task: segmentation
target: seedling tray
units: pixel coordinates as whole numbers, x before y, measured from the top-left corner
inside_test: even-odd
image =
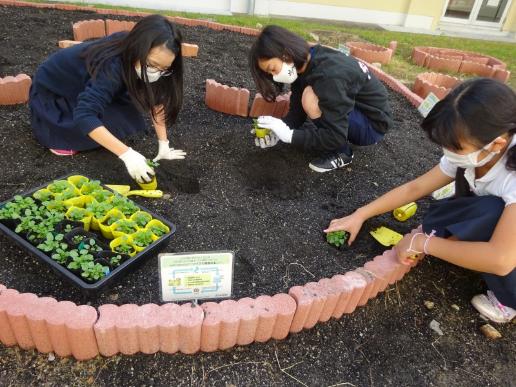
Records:
[[[65,267],[56,262],[48,255],[33,245],[0,221],[0,231],[28,251],[35,255],[61,277],[74,286],[78,287],[84,296],[93,296],[112,283],[135,269],[148,258],[155,256],[166,247],[170,239],[176,230],[176,226],[166,219],[133,201],[139,209],[148,213],[169,227],[170,232],[161,237],[142,251],[137,254],[117,267],[106,276],[94,283],[88,283]],[[70,176],[78,174],[76,173],[71,173],[64,176],[59,177],[42,185],[18,195],[23,197],[32,196],[33,193],[49,185],[55,180],[65,180]],[[1,208],[8,202],[13,198],[0,203]],[[104,189],[111,190],[103,184],[101,184]]]

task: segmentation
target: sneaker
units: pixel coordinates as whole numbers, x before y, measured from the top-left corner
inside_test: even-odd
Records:
[[[492,291],[488,290],[486,295],[482,294],[474,296],[471,301],[476,310],[485,317],[494,322],[501,323],[507,323],[516,317],[516,310],[512,308],[502,305],[497,299]]]
[[[309,165],[309,168],[316,172],[322,173],[345,167],[351,163],[353,159],[353,154],[349,155],[342,153],[336,153],[330,155],[313,160]]]
[[[58,156],[73,156],[79,153],[78,151],[70,150],[54,149],[50,149],[50,152]]]

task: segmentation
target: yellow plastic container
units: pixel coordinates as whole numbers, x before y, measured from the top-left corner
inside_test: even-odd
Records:
[[[159,225],[164,227],[166,231],[165,234],[170,232],[170,228],[159,220],[157,219],[153,219],[146,225],[145,229],[148,230],[150,230],[153,225]],[[160,236],[154,235],[159,239],[160,238],[162,237]]]
[[[156,190],[157,188],[157,180],[155,176],[153,176],[152,181],[148,183],[141,183],[137,182],[141,189],[146,190]]]
[[[76,189],[76,187],[72,184],[69,182],[65,180],[56,180],[48,185],[46,188],[50,191],[55,195],[59,194],[59,192],[55,192],[54,190],[55,186],[55,182],[59,181],[60,182],[62,181],[66,183],[67,187],[67,189],[71,189],[75,191]],[[78,192],[77,193],[78,195]]]
[[[138,224],[138,227],[143,228],[154,218],[151,217],[153,216],[148,213],[144,211],[137,211],[129,217],[129,219],[136,222],[136,219],[140,216],[145,216],[146,218],[146,223],[142,225]]]
[[[111,231],[114,238],[117,238],[126,235],[130,235],[118,230],[120,220],[111,225]],[[132,232],[131,234],[139,230],[141,228],[137,227],[136,226],[136,231]],[[122,220],[127,221],[127,219],[124,219]],[[136,224],[135,221],[134,223]]]
[[[395,209],[393,212],[393,217],[399,221],[403,222],[407,220],[415,214],[417,210],[417,205],[414,201],[410,203]]]
[[[32,196],[36,199],[41,201],[45,201],[53,198],[53,193],[49,190],[46,188],[44,188],[34,192]]]
[[[111,225],[106,224],[107,220],[112,216],[119,217],[119,219],[125,219],[125,217],[123,213],[119,210],[115,208],[108,211],[108,212],[101,222],[99,222],[99,228],[103,236],[107,239],[113,239],[114,237],[112,231]]]
[[[81,188],[83,183],[85,182],[89,182],[89,178],[86,177],[81,175],[72,175],[67,178],[67,181],[74,185],[77,189],[80,189]]]
[[[129,256],[133,257],[137,252],[133,243],[131,236],[127,235],[123,235],[114,239],[110,242],[110,247],[111,251],[116,252],[116,248],[122,244],[125,243],[130,245],[133,249],[133,251],[131,252],[125,253],[124,251],[124,254],[128,254]]]
[[[84,225],[84,229],[87,231],[91,230],[90,229],[92,216],[89,214],[80,220]],[[76,209],[85,210],[82,208],[73,206],[69,208],[65,214],[65,217],[70,220],[74,220],[72,219],[70,219],[70,215],[74,209]]]
[[[148,230],[142,229],[130,235],[131,239],[132,239],[134,248],[135,248],[136,252],[140,252],[147,248],[148,247],[155,241],[160,238],[158,238],[158,237]],[[141,232],[149,232],[151,236],[152,242],[152,243],[144,247],[138,246],[134,243],[134,241],[135,237]]]
[[[255,128],[255,136],[258,138],[264,138],[269,134],[271,130],[266,128]]]
[[[64,203],[67,208],[74,207],[84,208],[84,196],[79,196],[77,197],[72,198],[65,200],[64,199]]]

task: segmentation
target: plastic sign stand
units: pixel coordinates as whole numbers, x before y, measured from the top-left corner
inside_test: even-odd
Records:
[[[345,44],[339,43],[338,46],[337,50],[343,53],[347,56],[351,55],[350,54],[350,49]]]
[[[161,294],[163,302],[191,301],[195,302],[200,299],[211,299],[228,298],[232,296],[233,280],[234,252],[230,251],[212,251],[206,252],[164,253],[159,255],[159,268],[161,284]]]
[[[418,110],[423,117],[426,117],[436,104],[440,101],[438,97],[434,94],[430,92],[418,108]]]

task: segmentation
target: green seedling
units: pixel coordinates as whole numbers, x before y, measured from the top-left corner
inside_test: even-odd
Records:
[[[53,183],[48,186],[48,190],[55,194],[58,193],[63,193],[64,191],[71,190],[73,191],[73,185],[67,181],[65,180],[55,180]]]
[[[96,180],[92,180],[87,182],[84,182],[81,188],[81,193],[85,195],[89,195],[93,193],[94,192],[103,190],[100,181]]]
[[[33,195],[34,198],[41,201],[42,202],[47,201],[51,199],[53,194],[52,193],[51,191],[43,189],[36,191]]]
[[[102,189],[103,190],[98,190],[93,192],[90,194],[98,203],[99,204],[107,204],[109,203],[105,203],[109,198],[113,196],[113,192],[108,190]]]
[[[137,231],[138,227],[135,221],[124,219],[120,219],[122,220],[117,221],[115,225],[117,231],[123,232],[123,233],[127,234],[131,234]]]
[[[139,208],[135,203],[128,199],[124,197],[119,195],[115,195],[110,203],[114,206],[112,207],[119,209],[124,215],[129,216],[133,214],[138,211],[139,211]]]
[[[336,232],[331,232],[326,234],[326,241],[330,244],[339,247],[343,246],[347,241],[349,237],[349,233],[345,231],[334,231]]]
[[[46,234],[46,236],[45,240],[36,247],[44,252],[48,252],[56,250],[60,248],[61,249],[66,249],[67,245],[63,241],[64,236],[63,234],[59,234],[55,235],[50,232]]]
[[[71,250],[69,256],[73,259],[71,260],[73,261],[68,264],[67,268],[74,270],[82,270],[82,266],[94,260],[93,255],[86,250]]]
[[[145,212],[136,212],[131,218],[138,226],[142,228],[151,220],[152,220],[152,216],[149,214]]]
[[[102,251],[103,247],[99,245],[95,239],[93,238],[89,238],[87,239],[83,239],[83,240],[79,245],[79,250],[87,250],[91,252],[95,252]]]
[[[51,256],[51,258],[60,264],[64,264],[67,262],[70,252],[66,250],[66,244],[64,248],[58,247],[55,251]]]
[[[91,202],[86,208],[87,211],[91,213],[98,219],[103,218],[107,213],[107,212],[113,208],[112,204],[104,201],[101,201],[97,202]],[[100,194],[104,192],[108,192],[112,197],[112,193],[108,191],[102,190],[104,191],[98,191],[92,194],[92,196],[96,194]]]
[[[97,281],[105,277],[109,272],[109,267],[96,263],[90,261],[85,263],[85,264],[81,266],[82,271],[81,276],[86,279],[92,281]]]
[[[89,181],[89,179],[83,176],[82,176],[78,178],[74,181],[75,186],[79,189],[81,189],[83,185]]]
[[[86,236],[81,234],[77,234],[72,237],[72,243],[76,245],[79,245],[83,240],[87,238]]]
[[[75,207],[76,208],[72,208],[68,213],[68,218],[71,220],[76,221],[80,221],[86,217],[87,217],[88,213],[86,209]]]
[[[142,230],[133,235],[133,241],[134,245],[141,247],[145,247],[151,244],[152,244],[153,241],[152,236],[153,238],[153,233],[149,230]]]
[[[118,254],[116,255],[111,257],[109,261],[110,264],[114,267],[116,267],[120,265],[122,260],[122,255]]]
[[[149,159],[146,160],[148,166],[152,168],[155,168],[159,166],[160,165],[159,163]]]
[[[63,200],[59,200],[55,199],[57,200],[49,200],[42,203],[47,209],[56,211],[61,212],[65,212],[66,210],[66,205],[65,205]]]
[[[265,128],[261,128],[258,123],[258,121],[257,119],[253,119],[253,127],[255,134],[256,137],[259,138],[263,138],[270,133],[270,129]]]
[[[130,254],[134,251],[134,247],[131,245],[127,243],[121,243],[121,244],[115,247],[114,250],[115,252],[123,254]]]
[[[108,226],[110,226],[117,221],[121,219],[123,219],[123,214],[116,213],[114,214],[110,214],[107,218],[105,222]]]
[[[156,224],[149,226],[147,229],[152,232],[155,236],[160,237],[166,234],[167,232],[167,230],[165,226],[160,224]]]

